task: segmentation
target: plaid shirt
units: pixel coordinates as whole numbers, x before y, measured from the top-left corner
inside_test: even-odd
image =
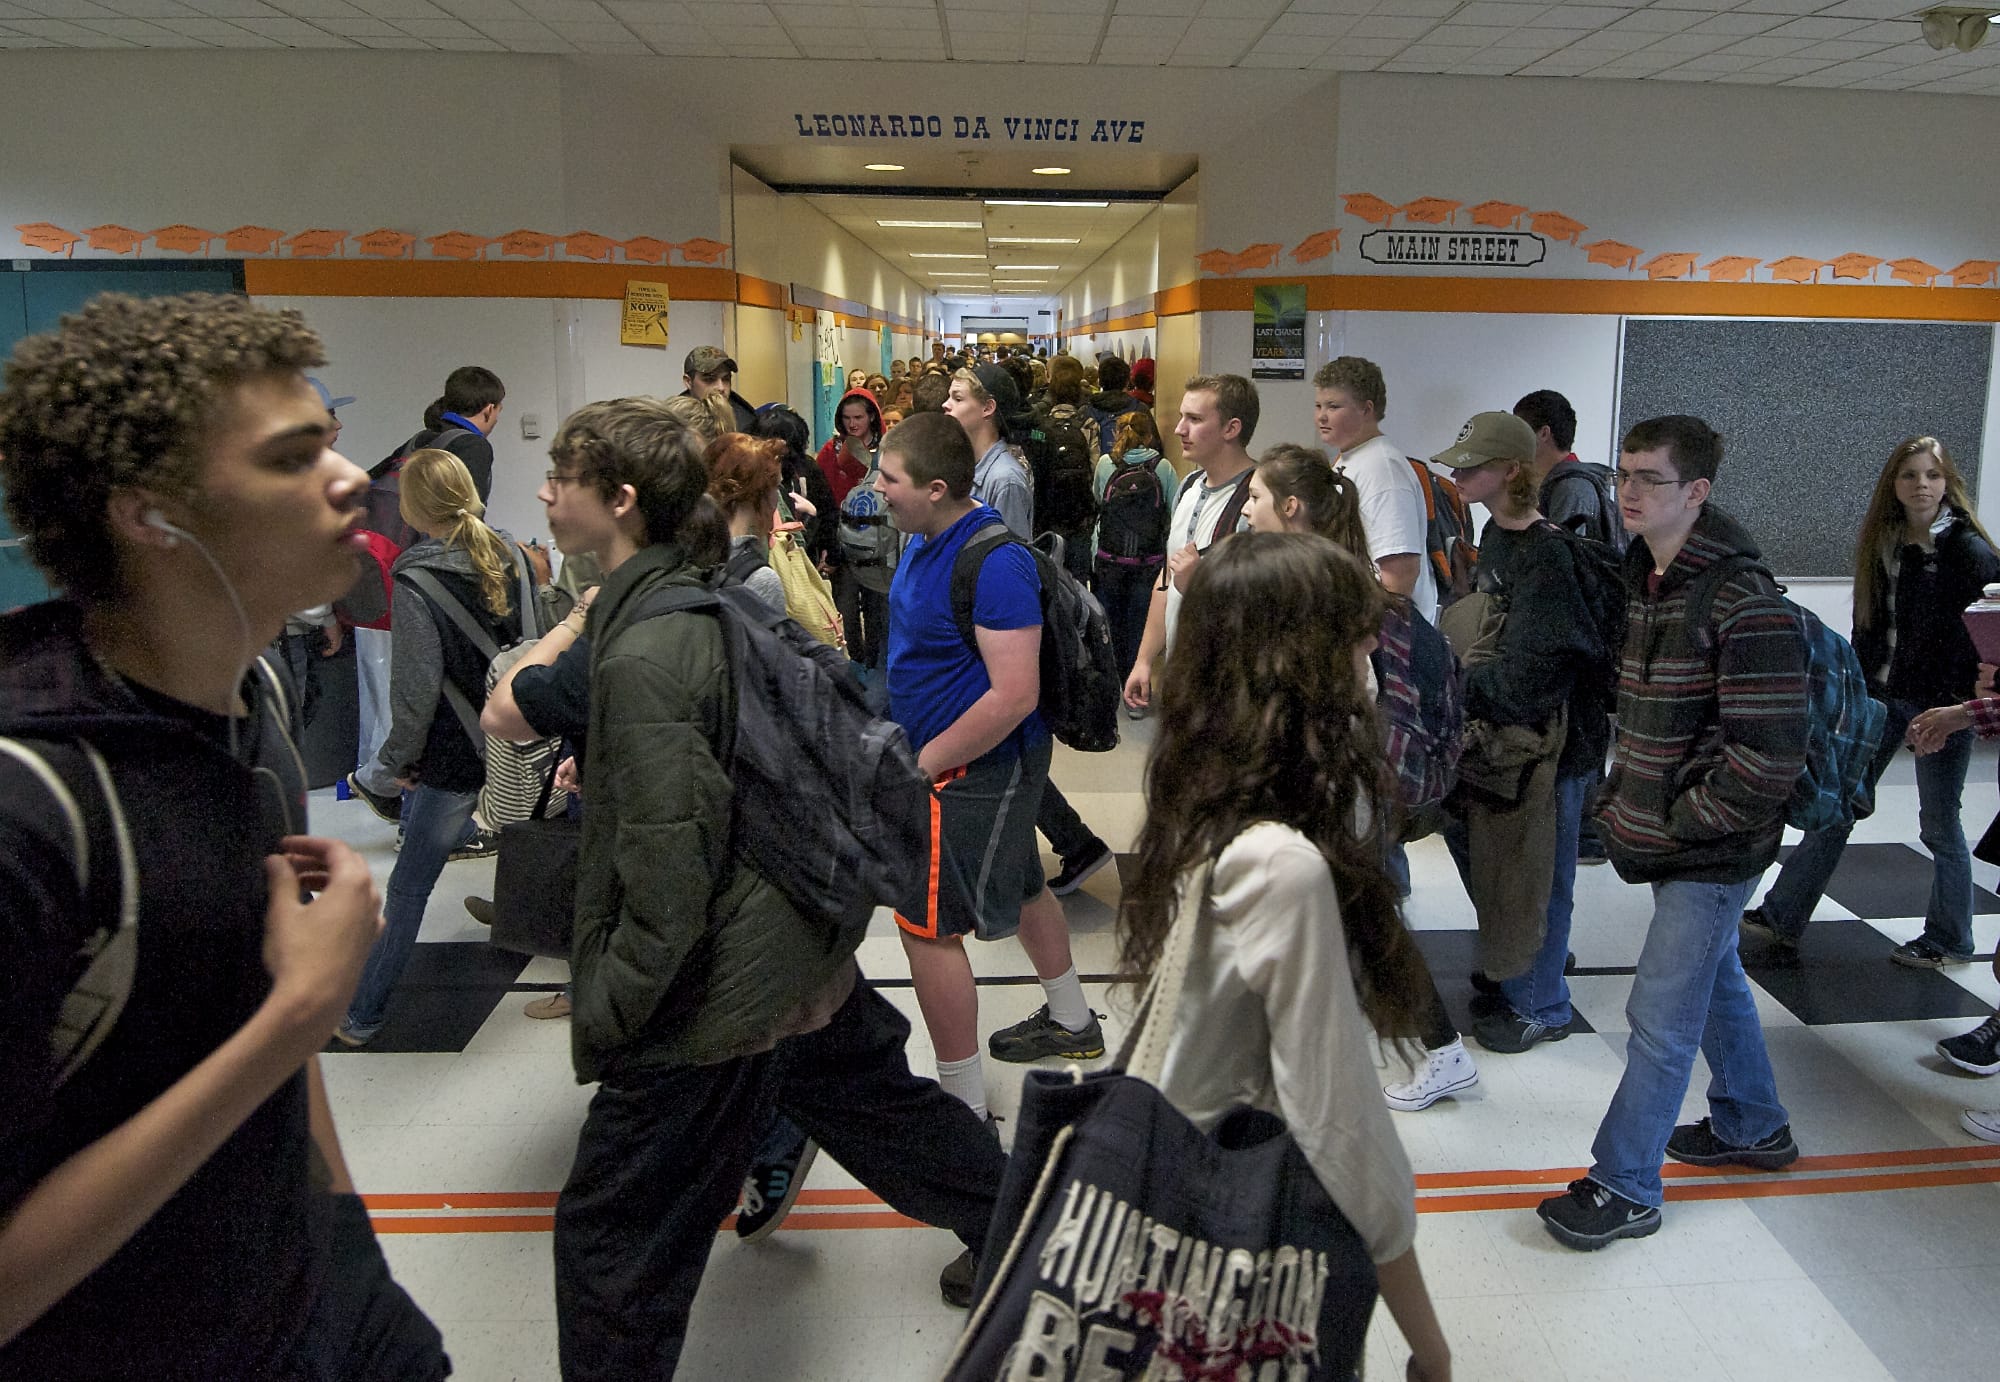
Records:
[[[2000,736],[2000,697],[1986,697],[1963,702],[1963,707],[1971,717],[1971,726],[1979,739],[1986,739]]]

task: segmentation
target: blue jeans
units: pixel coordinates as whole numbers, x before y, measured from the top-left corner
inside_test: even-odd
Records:
[[[404,842],[388,883],[384,909],[385,926],[372,948],[344,1025],[351,1035],[366,1039],[382,1027],[388,1002],[414,946],[428,899],[451,851],[460,843],[478,798],[478,791],[452,792],[420,785],[406,797],[403,810]]]
[[[1501,992],[1518,1015],[1554,1027],[1566,1026],[1574,1017],[1564,971],[1569,951],[1579,834],[1586,802],[1596,783],[1596,774],[1588,772],[1575,777],[1556,779],[1556,831],[1551,888],[1543,943],[1527,973],[1500,981]]]
[[[1655,908],[1626,1010],[1630,1028],[1625,1071],[1594,1141],[1592,1178],[1629,1199],[1650,1207],[1662,1204],[1661,1162],[1692,1073],[1697,1045],[1708,1062],[1712,1076],[1708,1092],[1713,1131],[1723,1142],[1740,1146],[1765,1140],[1789,1121],[1778,1097],[1759,1019],[1737,952],[1737,922],[1757,880],[1726,884],[1679,881],[1653,884]]]
[[[1916,778],[1919,794],[1919,839],[1933,856],[1935,866],[1922,935],[1950,955],[1965,956],[1973,953],[1971,860],[1961,821],[1961,800],[1974,737],[1970,729],[1952,735],[1937,752],[1916,758]],[[1853,828],[1852,823],[1806,834],[1760,905],[1774,930],[1795,941],[1802,935],[1836,868]],[[1870,767],[1868,780],[1872,790],[1902,746],[1907,728],[1917,708],[1906,702],[1890,701],[1881,744]]]

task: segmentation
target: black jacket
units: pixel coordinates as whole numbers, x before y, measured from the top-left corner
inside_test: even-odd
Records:
[[[1910,542],[1899,545],[1893,613],[1889,608],[1888,581],[1878,579],[1871,621],[1865,629],[1858,613],[1851,641],[1875,695],[1895,697],[1920,709],[1958,703],[1972,697],[1979,658],[1961,617],[1965,608],[1980,598],[1983,586],[2000,578],[2000,559],[1968,522],[1956,517],[1935,539],[1930,553]],[[1895,634],[1893,655],[1888,632],[1893,625]]]

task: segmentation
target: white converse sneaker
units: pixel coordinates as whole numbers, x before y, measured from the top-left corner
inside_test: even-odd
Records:
[[[1425,1063],[1410,1081],[1385,1086],[1383,1093],[1390,1108],[1400,1111],[1418,1111],[1428,1107],[1439,1099],[1469,1088],[1479,1082],[1477,1069],[1461,1038],[1454,1038],[1450,1044],[1428,1052]]]
[[[1968,1109],[1961,1112],[1961,1125],[1972,1135],[1988,1142],[2000,1143],[2000,1109],[1979,1110]]]

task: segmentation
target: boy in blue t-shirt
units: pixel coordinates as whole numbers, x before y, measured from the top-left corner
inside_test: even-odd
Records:
[[[940,1085],[983,1115],[985,1096],[977,1038],[977,990],[963,942],[967,934],[993,940],[1018,932],[1048,999],[1034,1015],[988,1040],[994,1058],[1019,1062],[1051,1056],[1085,1060],[1103,1055],[1103,1036],[1074,971],[1065,916],[1042,876],[1034,823],[1050,765],[1051,738],[1039,715],[1041,615],[1039,577],[1029,549],[1013,541],[991,548],[978,573],[973,603],[974,644],[969,647],[951,608],[952,574],[961,549],[972,535],[1003,520],[996,511],[970,497],[976,460],[964,430],[946,414],[919,414],[893,428],[882,441],[877,481],[894,526],[911,538],[890,590],[888,682],[892,716],[905,727],[939,793],[925,895],[897,914],[918,1000],[933,1042]]]

